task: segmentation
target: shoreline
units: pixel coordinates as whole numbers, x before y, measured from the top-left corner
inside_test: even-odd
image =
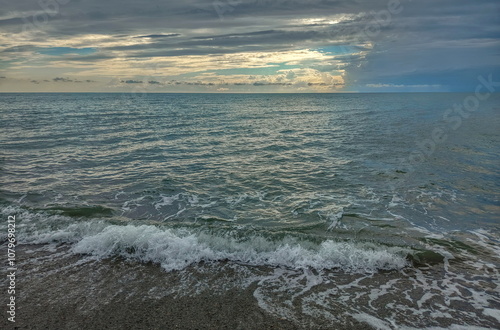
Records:
[[[465,288],[457,283],[449,285],[438,292],[438,286],[426,286],[436,279],[443,285],[450,278],[443,271],[442,265],[425,268],[410,268],[404,271],[381,271],[370,275],[333,272],[327,274],[310,270],[296,271],[273,267],[239,265],[229,262],[203,263],[190,266],[180,271],[165,272],[158,264],[144,263],[117,258],[99,260],[91,256],[71,254],[69,244],[21,245],[17,247],[16,302],[16,323],[8,322],[5,310],[0,325],[2,329],[274,329],[392,329],[401,327],[416,328],[447,328],[466,329],[472,327],[483,329],[500,327],[494,308],[500,306],[496,301],[494,273],[490,274],[491,284],[479,280],[471,289],[491,297],[489,307],[478,308],[477,304],[457,295],[453,290]],[[8,296],[1,300],[5,307]],[[6,287],[6,277],[1,286]],[[415,286],[420,280],[425,282]]]
[[[53,251],[40,251],[41,245],[20,245],[17,250],[19,262],[18,270],[16,323],[8,322],[5,316],[0,323],[2,329],[194,329],[302,329],[299,325],[271,314],[260,308],[252,293],[256,287],[255,283],[246,288],[232,288],[222,293],[218,292],[213,294],[208,290],[192,296],[178,296],[174,293],[152,297],[152,293],[171,286],[182,285],[184,272],[166,272],[157,265],[126,261],[118,258],[104,260],[86,261],[82,256],[65,254],[70,247],[58,246],[55,259]],[[365,325],[354,321],[353,325],[341,325],[346,329],[366,329]],[[36,253],[36,262],[30,263],[28,259]],[[329,324],[319,328],[328,329],[333,325]]]

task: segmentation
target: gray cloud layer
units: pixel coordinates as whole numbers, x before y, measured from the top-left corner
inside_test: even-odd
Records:
[[[248,0],[234,1],[190,0],[173,2],[118,0],[101,1],[91,0],[82,1],[54,0],[45,8],[38,2],[22,0],[2,3],[3,13],[0,17],[0,28],[13,38],[24,31],[32,29],[33,37],[21,45],[12,46],[4,43],[3,55],[33,52],[37,47],[31,42],[37,38],[49,37],[62,40],[80,35],[101,34],[117,41],[116,45],[100,47],[97,53],[86,55],[63,55],[52,60],[90,63],[117,57],[126,58],[142,58],[199,55],[218,55],[249,52],[276,52],[299,49],[338,46],[353,47],[350,52],[336,54],[346,71],[346,80],[352,87],[379,83],[384,84],[449,84],[451,90],[468,88],[468,83],[459,81],[480,74],[497,72],[500,61],[500,3],[496,0],[443,0],[401,1],[401,12],[391,14],[386,25],[384,16],[377,15],[388,8],[392,0],[284,0],[266,1]],[[339,67],[331,64],[319,65],[315,62],[314,69],[327,72]],[[149,42],[141,44],[128,44],[124,42],[128,37]],[[358,52],[366,49],[368,43],[370,47],[366,55],[361,56]],[[82,41],[81,47],[93,47],[88,41]],[[337,18],[341,21],[336,24],[329,23]]]

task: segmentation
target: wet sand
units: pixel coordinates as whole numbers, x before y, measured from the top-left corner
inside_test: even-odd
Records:
[[[244,289],[232,287],[221,293],[208,290],[193,295],[182,296],[171,291],[172,286],[182,287],[185,272],[164,272],[158,265],[127,262],[123,260],[83,261],[82,257],[65,253],[68,247],[60,247],[56,250],[40,251],[40,246],[19,246],[17,250],[18,269],[16,288],[17,307],[15,324],[7,321],[4,314],[0,324],[2,329],[299,329],[298,325],[288,320],[271,315],[260,308],[254,296],[255,283]],[[366,325],[353,320],[350,324],[324,324],[318,328],[327,329],[340,326],[345,329],[367,329]],[[193,270],[194,276],[205,276]],[[5,295],[2,295],[2,306],[6,302]],[[209,281],[217,281],[218,274]],[[225,274],[229,277],[236,274]]]
[[[16,324],[7,321],[6,309],[0,322],[0,329],[393,329],[405,326],[412,328],[448,328],[467,329],[471,327],[478,329],[500,328],[498,311],[500,307],[494,268],[459,268],[460,263],[447,265],[439,264],[432,267],[412,268],[400,271],[386,271],[373,274],[348,274],[339,272],[321,273],[307,270],[297,271],[268,267],[255,267],[222,262],[193,265],[181,271],[166,272],[157,264],[148,264],[116,258],[104,260],[70,253],[67,245],[23,245],[17,247],[16,300]],[[4,289],[8,287],[5,275],[0,283]],[[2,294],[2,305],[6,307],[8,296]]]

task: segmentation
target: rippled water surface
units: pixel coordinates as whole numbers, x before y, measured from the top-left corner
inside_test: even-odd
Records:
[[[21,240],[34,243],[65,242],[73,244],[73,252],[103,256],[117,255],[160,263],[167,270],[182,269],[199,261],[228,259],[238,263],[301,269],[340,269],[344,271],[360,272],[406,268],[416,259],[430,263],[460,260],[463,267],[476,263],[472,268],[493,267],[497,273],[486,275],[498,291],[499,243],[499,160],[500,96],[493,95],[464,117],[446,110],[463,102],[467,94],[152,94],[133,96],[125,94],[0,94],[1,127],[0,200],[2,215],[17,214]],[[499,291],[488,299],[500,305]]]

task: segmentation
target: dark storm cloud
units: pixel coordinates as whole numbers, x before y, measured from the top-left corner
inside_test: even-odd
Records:
[[[186,29],[189,35],[189,31],[195,29],[219,29],[226,32],[212,37],[222,37],[232,30],[260,34],[266,31],[251,31],[257,26],[272,25],[270,21],[275,22],[277,26],[284,25],[292,19],[363,13],[370,17],[370,13],[386,9],[390,0],[366,0],[354,1],[350,0],[324,1],[313,0],[307,1],[285,1],[281,0],[269,1],[220,1],[227,10],[222,21],[212,0],[172,2],[117,0],[102,1],[88,0],[86,1],[71,1],[64,5],[59,5],[57,13],[46,12],[47,23],[43,26],[53,35],[101,33],[105,34],[116,33],[127,35],[143,31],[157,31],[157,33],[146,33],[135,37],[161,38],[179,36],[178,32],[164,32],[170,29]],[[433,17],[439,20],[447,17],[475,15],[479,8],[486,13],[499,8],[496,0],[487,1],[445,0],[439,2],[426,0],[413,3],[401,0],[403,10],[400,16],[407,17],[424,18]],[[5,12],[17,12],[19,17],[6,19],[12,25],[34,20],[33,18],[44,18],[39,14],[29,16],[31,12],[43,13],[43,8],[36,2],[24,0],[2,4]],[[295,27],[312,27],[325,24],[302,24]],[[355,22],[361,23],[361,27],[368,17],[361,16]]]
[[[155,41],[147,44],[140,44],[109,47],[105,50],[114,51],[144,51],[165,49],[167,51],[166,56],[189,55],[198,55],[220,53],[221,47],[228,47],[222,52],[236,52],[255,51],[256,47],[261,50],[274,50],[283,45],[288,45],[288,49],[290,43],[304,43],[324,40],[324,34],[320,31],[297,31],[273,30],[271,31],[258,31],[250,33],[240,34],[228,34],[217,36],[201,36],[188,39],[176,40]]]
[[[38,21],[45,24],[38,24],[53,35],[98,34],[108,34],[112,33],[123,34],[133,34],[137,32],[142,36],[157,36],[178,34],[179,32],[169,30],[186,30],[189,36],[192,29],[209,29],[225,31],[231,31],[250,32],[249,27],[268,25],[272,21],[279,25],[293,19],[304,17],[311,17],[373,10],[385,5],[382,1],[374,1],[366,2],[361,9],[352,1],[302,1],[298,3],[279,1],[239,1],[233,6],[234,1],[220,1],[231,6],[234,10],[226,11],[223,20],[214,6],[215,1],[207,0],[172,2],[144,1],[139,2],[129,0],[122,1],[112,0],[103,2],[94,0],[82,1],[71,1],[67,4],[58,6],[56,13],[48,12],[43,16],[43,11],[38,2],[21,1],[6,3],[3,9],[7,12],[12,11],[18,13],[16,18],[19,24]],[[239,18],[245,18],[246,22],[242,22]],[[149,31],[153,33],[140,33]]]
[[[390,30],[378,38],[373,49],[360,64],[352,63],[348,68],[350,84],[357,84],[361,86],[372,83],[406,85],[441,85],[443,91],[462,91],[475,87],[477,75],[497,72],[500,59],[500,28],[498,12],[500,8],[498,3],[490,1],[471,2],[458,1],[452,2],[444,1],[433,6],[424,7],[413,4],[399,17],[394,18]]]

